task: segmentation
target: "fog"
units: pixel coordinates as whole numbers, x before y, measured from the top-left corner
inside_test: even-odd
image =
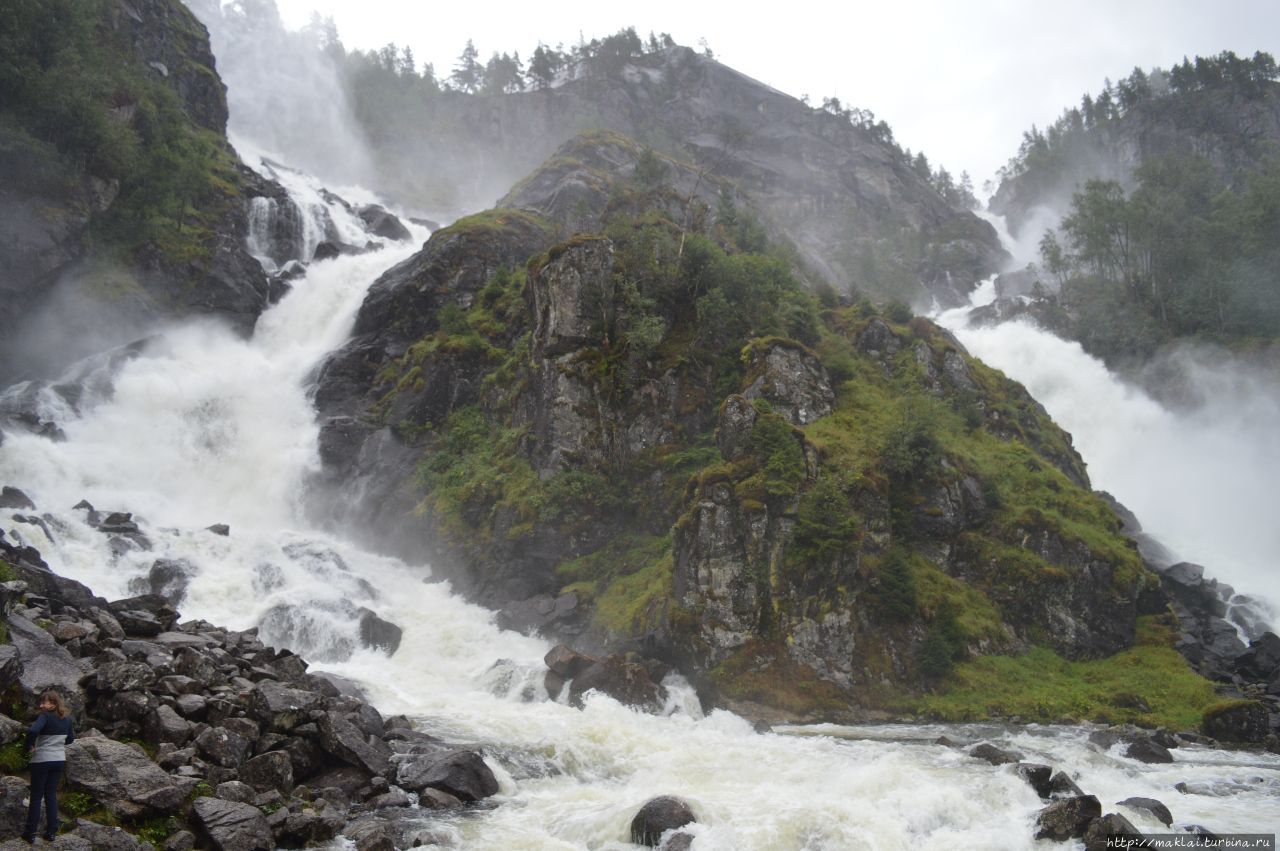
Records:
[[[371,158],[334,65],[320,50],[316,32],[286,30],[273,4],[222,3],[218,0],[187,0],[188,5],[208,28],[219,74],[227,87],[230,134],[251,140],[257,147],[333,183],[370,185],[374,176]]]

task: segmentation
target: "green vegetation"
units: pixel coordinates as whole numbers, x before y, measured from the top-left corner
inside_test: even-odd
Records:
[[[832,683],[822,679],[810,668],[795,661],[785,647],[765,641],[754,641],[738,649],[725,661],[710,671],[710,678],[725,696],[731,699],[749,701],[780,709],[801,717],[830,717],[848,710],[849,698]]]
[[[1127,195],[1115,181],[1091,181],[1074,198],[1072,212],[1062,223],[1066,246],[1049,234],[1042,246],[1046,267],[1061,280],[1061,304],[1080,313],[1075,323],[1087,348],[1104,356],[1147,355],[1168,338],[1194,335],[1213,338],[1268,337],[1280,335],[1280,178],[1280,154],[1271,157],[1236,190],[1226,188],[1207,159],[1172,155],[1147,160],[1137,171],[1137,187]]]
[[[29,756],[24,745],[22,738],[0,748],[0,773],[7,775],[18,775],[25,772],[29,763]]]
[[[614,539],[591,554],[563,563],[557,567],[557,575],[567,583],[564,590],[577,590],[594,602],[593,616],[595,624],[614,634],[623,635],[641,634],[658,623],[661,605],[669,599],[672,569],[671,536],[624,535]]]
[[[1045,647],[1037,647],[1020,656],[980,656],[958,664],[944,686],[935,694],[902,704],[902,708],[942,720],[961,721],[1014,716],[1037,721],[1095,721],[1105,723],[1134,723],[1144,727],[1196,728],[1203,714],[1217,699],[1212,683],[1194,673],[1172,646],[1177,633],[1158,617],[1139,618],[1138,639],[1133,647],[1105,659],[1076,662],[1066,661]],[[1131,700],[1135,693],[1142,701]]]
[[[234,160],[217,132],[194,125],[180,98],[137,58],[125,32],[110,23],[117,11],[107,0],[31,0],[0,3],[0,148],[6,181],[17,188],[64,198],[90,177],[119,185],[118,195],[107,211],[91,218],[92,245],[109,256],[127,261],[143,250],[174,265],[207,260],[216,225],[240,197]]]

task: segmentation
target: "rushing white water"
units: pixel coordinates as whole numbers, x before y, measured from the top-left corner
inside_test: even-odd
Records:
[[[644,800],[665,793],[690,800],[700,820],[693,849],[1029,849],[1039,798],[1009,767],[992,767],[932,741],[943,732],[954,739],[989,739],[1020,750],[1030,759],[1066,768],[1110,810],[1125,796],[1156,796],[1170,805],[1178,824],[1204,823],[1219,831],[1268,830],[1280,821],[1280,757],[1179,749],[1174,766],[1148,766],[1088,747],[1080,729],[968,727],[797,728],[758,736],[744,720],[721,710],[704,715],[687,685],[676,677],[667,682],[673,695],[666,715],[644,715],[594,694],[581,710],[548,700],[541,684],[547,642],[496,629],[491,613],[453,596],[446,584],[431,582],[429,569],[373,555],[308,525],[299,508],[307,476],[316,466],[317,427],[307,397],[306,378],[326,352],[343,342],[365,289],[379,271],[413,251],[409,244],[371,254],[314,263],[283,300],[264,314],[251,341],[242,340],[210,323],[189,323],[157,336],[112,375],[102,375],[76,407],[46,390],[40,415],[58,422],[68,438],[62,443],[15,431],[0,446],[0,482],[21,486],[37,503],[48,531],[7,514],[0,522],[9,536],[38,547],[56,571],[85,582],[107,598],[127,596],[157,558],[181,560],[193,570],[182,613],[238,629],[261,624],[264,639],[293,646],[321,667],[357,680],[383,713],[407,713],[427,732],[482,747],[502,784],[494,807],[446,815],[416,811],[424,846],[455,849],[626,849],[629,822]],[[132,510],[153,548],[115,546],[71,507],[83,498],[103,511]],[[404,628],[401,647],[393,656],[359,647],[355,614],[361,606]],[[1125,815],[1148,831],[1160,827],[1152,818],[1130,811]],[[231,524],[226,538],[204,528],[219,521]],[[1174,793],[1173,782],[1189,782],[1192,794]]]
[[[1199,366],[1190,373],[1201,402],[1191,411],[1173,411],[1109,371],[1102,362],[1086,354],[1078,343],[1063,340],[1023,319],[984,327],[969,327],[967,308],[942,313],[938,318],[973,354],[1026,386],[1060,426],[1067,430],[1087,464],[1093,486],[1111,493],[1136,514],[1145,528],[1181,558],[1206,565],[1208,574],[1233,586],[1236,592],[1260,598],[1275,612],[1280,612],[1280,525],[1274,521],[1274,479],[1280,471],[1280,398],[1273,387],[1254,380],[1229,362]],[[975,292],[971,306],[986,304],[994,298],[994,286],[989,280]]]

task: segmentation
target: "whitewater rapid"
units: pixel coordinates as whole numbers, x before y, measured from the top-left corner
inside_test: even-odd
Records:
[[[381,271],[416,251],[423,232],[412,243],[313,263],[287,296],[263,315],[249,341],[208,322],[184,323],[152,338],[124,364],[81,367],[102,372],[74,407],[51,387],[39,390],[41,417],[59,423],[65,442],[14,431],[0,444],[0,482],[20,487],[36,502],[43,527],[6,512],[0,522],[10,538],[37,547],[55,571],[84,582],[109,600],[134,594],[157,558],[181,561],[192,569],[182,614],[237,629],[259,626],[264,640],[300,651],[314,666],[357,681],[383,714],[405,713],[424,731],[482,748],[501,785],[490,806],[443,815],[410,809],[425,848],[550,851],[554,849],[628,849],[628,823],[645,800],[664,793],[685,797],[698,815],[694,851],[761,851],[865,849],[1032,849],[1033,821],[1043,804],[1009,766],[996,768],[934,742],[941,733],[960,741],[988,740],[1068,771],[1111,812],[1122,797],[1145,796],[1165,800],[1179,825],[1201,823],[1220,831],[1269,830],[1280,823],[1280,757],[1179,748],[1172,766],[1149,766],[1088,746],[1081,728],[972,726],[808,727],[757,735],[746,721],[724,710],[704,713],[688,685],[675,676],[667,681],[672,697],[663,715],[639,714],[602,695],[590,695],[581,710],[548,699],[542,681],[548,642],[496,628],[493,613],[468,603],[431,578],[430,568],[376,555],[310,523],[302,511],[308,479],[317,468],[318,427],[307,393],[316,365],[348,336],[366,289]],[[74,505],[84,498],[101,511],[132,511],[151,549],[113,547]],[[359,646],[357,609],[365,608],[404,629],[400,646],[393,656]],[[1144,831],[1161,827],[1151,816],[1124,811]],[[312,185],[289,187],[300,197],[327,204]],[[220,522],[231,526],[227,537],[207,528]],[[1175,782],[1191,783],[1191,795],[1174,792]]]

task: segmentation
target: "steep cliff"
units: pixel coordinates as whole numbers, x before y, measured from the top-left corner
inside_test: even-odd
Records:
[[[793,272],[795,255],[760,242],[747,206],[702,203],[699,170],[609,133],[575,139],[508,197],[525,208],[492,210],[437,231],[421,253],[377,281],[361,311],[355,338],[322,369],[316,397],[323,425],[325,511],[385,549],[431,560],[435,572],[502,611],[509,625],[561,635],[597,649],[639,649],[672,662],[723,697],[779,706],[794,715],[842,714],[852,706],[888,705],[943,681],[962,659],[1039,647],[1075,660],[1108,656],[1134,643],[1140,591],[1156,585],[1108,504],[1090,492],[1084,466],[1065,435],[1021,387],[969,357],[955,340],[926,320],[809,292]]]
[[[266,282],[260,266],[245,250],[247,198],[275,192],[241,164],[225,142],[226,92],[217,76],[205,29],[178,0],[57,1],[22,5],[0,25],[0,40],[6,60],[0,71],[0,150],[0,262],[7,271],[0,285],[0,322],[6,327],[0,371],[6,379],[51,372],[78,356],[130,339],[164,318],[192,314],[214,314],[247,331],[266,302]],[[55,354],[45,344],[53,327],[66,336]]]

